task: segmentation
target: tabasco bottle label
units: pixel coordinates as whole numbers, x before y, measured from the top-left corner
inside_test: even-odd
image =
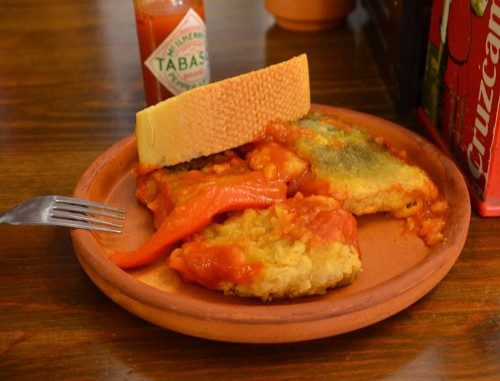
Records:
[[[209,83],[209,65],[206,32],[206,27],[202,18],[191,8],[186,14],[182,20],[170,34],[145,61],[145,64],[161,84],[167,88],[174,96],[184,91]]]

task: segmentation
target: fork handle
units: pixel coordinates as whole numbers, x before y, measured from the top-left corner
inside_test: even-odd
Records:
[[[7,224],[16,225],[20,224],[14,219],[14,217],[11,212],[12,210],[13,209],[9,209],[8,211],[1,213],[0,214],[0,224]]]
[[[1,213],[0,216],[0,224],[12,224],[12,219],[10,217],[9,213]]]
[[[0,216],[0,223],[9,223],[9,218],[8,218],[9,216],[5,213],[1,213]]]

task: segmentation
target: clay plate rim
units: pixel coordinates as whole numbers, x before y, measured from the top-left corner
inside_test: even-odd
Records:
[[[76,254],[84,269],[96,284],[117,303],[137,314],[137,309],[121,302],[123,296],[154,309],[205,321],[213,321],[242,325],[257,325],[268,326],[301,323],[307,324],[318,321],[333,321],[337,318],[349,317],[370,309],[377,311],[371,316],[354,316],[358,319],[351,326],[347,325],[343,328],[326,330],[323,334],[314,333],[311,338],[328,336],[369,325],[401,311],[427,293],[444,277],[458,257],[466,239],[470,216],[470,205],[467,190],[461,174],[453,163],[430,143],[418,135],[398,125],[377,117],[346,109],[314,104],[313,109],[338,115],[356,124],[364,126],[375,126],[387,140],[394,136],[401,138],[404,144],[416,145],[435,161],[439,172],[445,179],[441,186],[448,200],[453,199],[449,220],[454,222],[447,227],[448,242],[438,249],[434,249],[422,262],[396,277],[368,289],[331,300],[318,296],[303,300],[272,304],[243,305],[239,304],[219,304],[173,292],[166,292],[145,284],[115,266],[103,255],[95,234],[85,230],[72,230],[71,234]],[[97,187],[96,178],[99,174],[112,172],[113,168],[127,161],[137,161],[135,136],[130,136],[117,143],[95,160],[83,174],[74,191],[76,197],[89,198],[89,192]],[[210,338],[232,341],[249,341],[244,338],[228,338],[223,335],[211,334]],[[106,191],[101,194],[94,195],[95,201],[105,201]],[[271,341],[289,341],[284,338],[276,338]],[[189,327],[183,331],[189,333]],[[256,338],[258,342],[266,340]]]

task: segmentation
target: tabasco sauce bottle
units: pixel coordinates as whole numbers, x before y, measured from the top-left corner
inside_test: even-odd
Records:
[[[209,83],[209,65],[203,0],[134,0],[136,22],[142,66],[146,103],[151,105],[187,90]]]

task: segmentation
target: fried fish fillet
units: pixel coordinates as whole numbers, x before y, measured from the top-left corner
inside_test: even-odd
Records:
[[[337,201],[330,197],[320,196],[303,197],[299,194],[294,197],[263,210],[247,209],[242,213],[234,214],[222,223],[213,223],[200,232],[185,241],[181,247],[173,251],[168,260],[169,265],[178,272],[185,282],[197,283],[209,288],[222,291],[226,294],[248,297],[258,297],[264,300],[325,293],[328,288],[352,283],[361,269],[357,239],[356,219],[341,207]]]
[[[441,231],[444,225],[443,214],[447,206],[440,196],[438,189],[426,172],[404,159],[404,155],[388,148],[381,139],[374,137],[366,131],[337,118],[319,114],[311,114],[293,123],[273,123],[269,125],[268,134],[274,140],[289,147],[299,156],[309,162],[310,170],[298,182],[297,189],[306,195],[317,194],[330,196],[339,201],[344,208],[358,216],[382,212],[389,212],[395,217],[407,219],[408,223],[424,240],[427,244],[432,245],[443,238]]]

